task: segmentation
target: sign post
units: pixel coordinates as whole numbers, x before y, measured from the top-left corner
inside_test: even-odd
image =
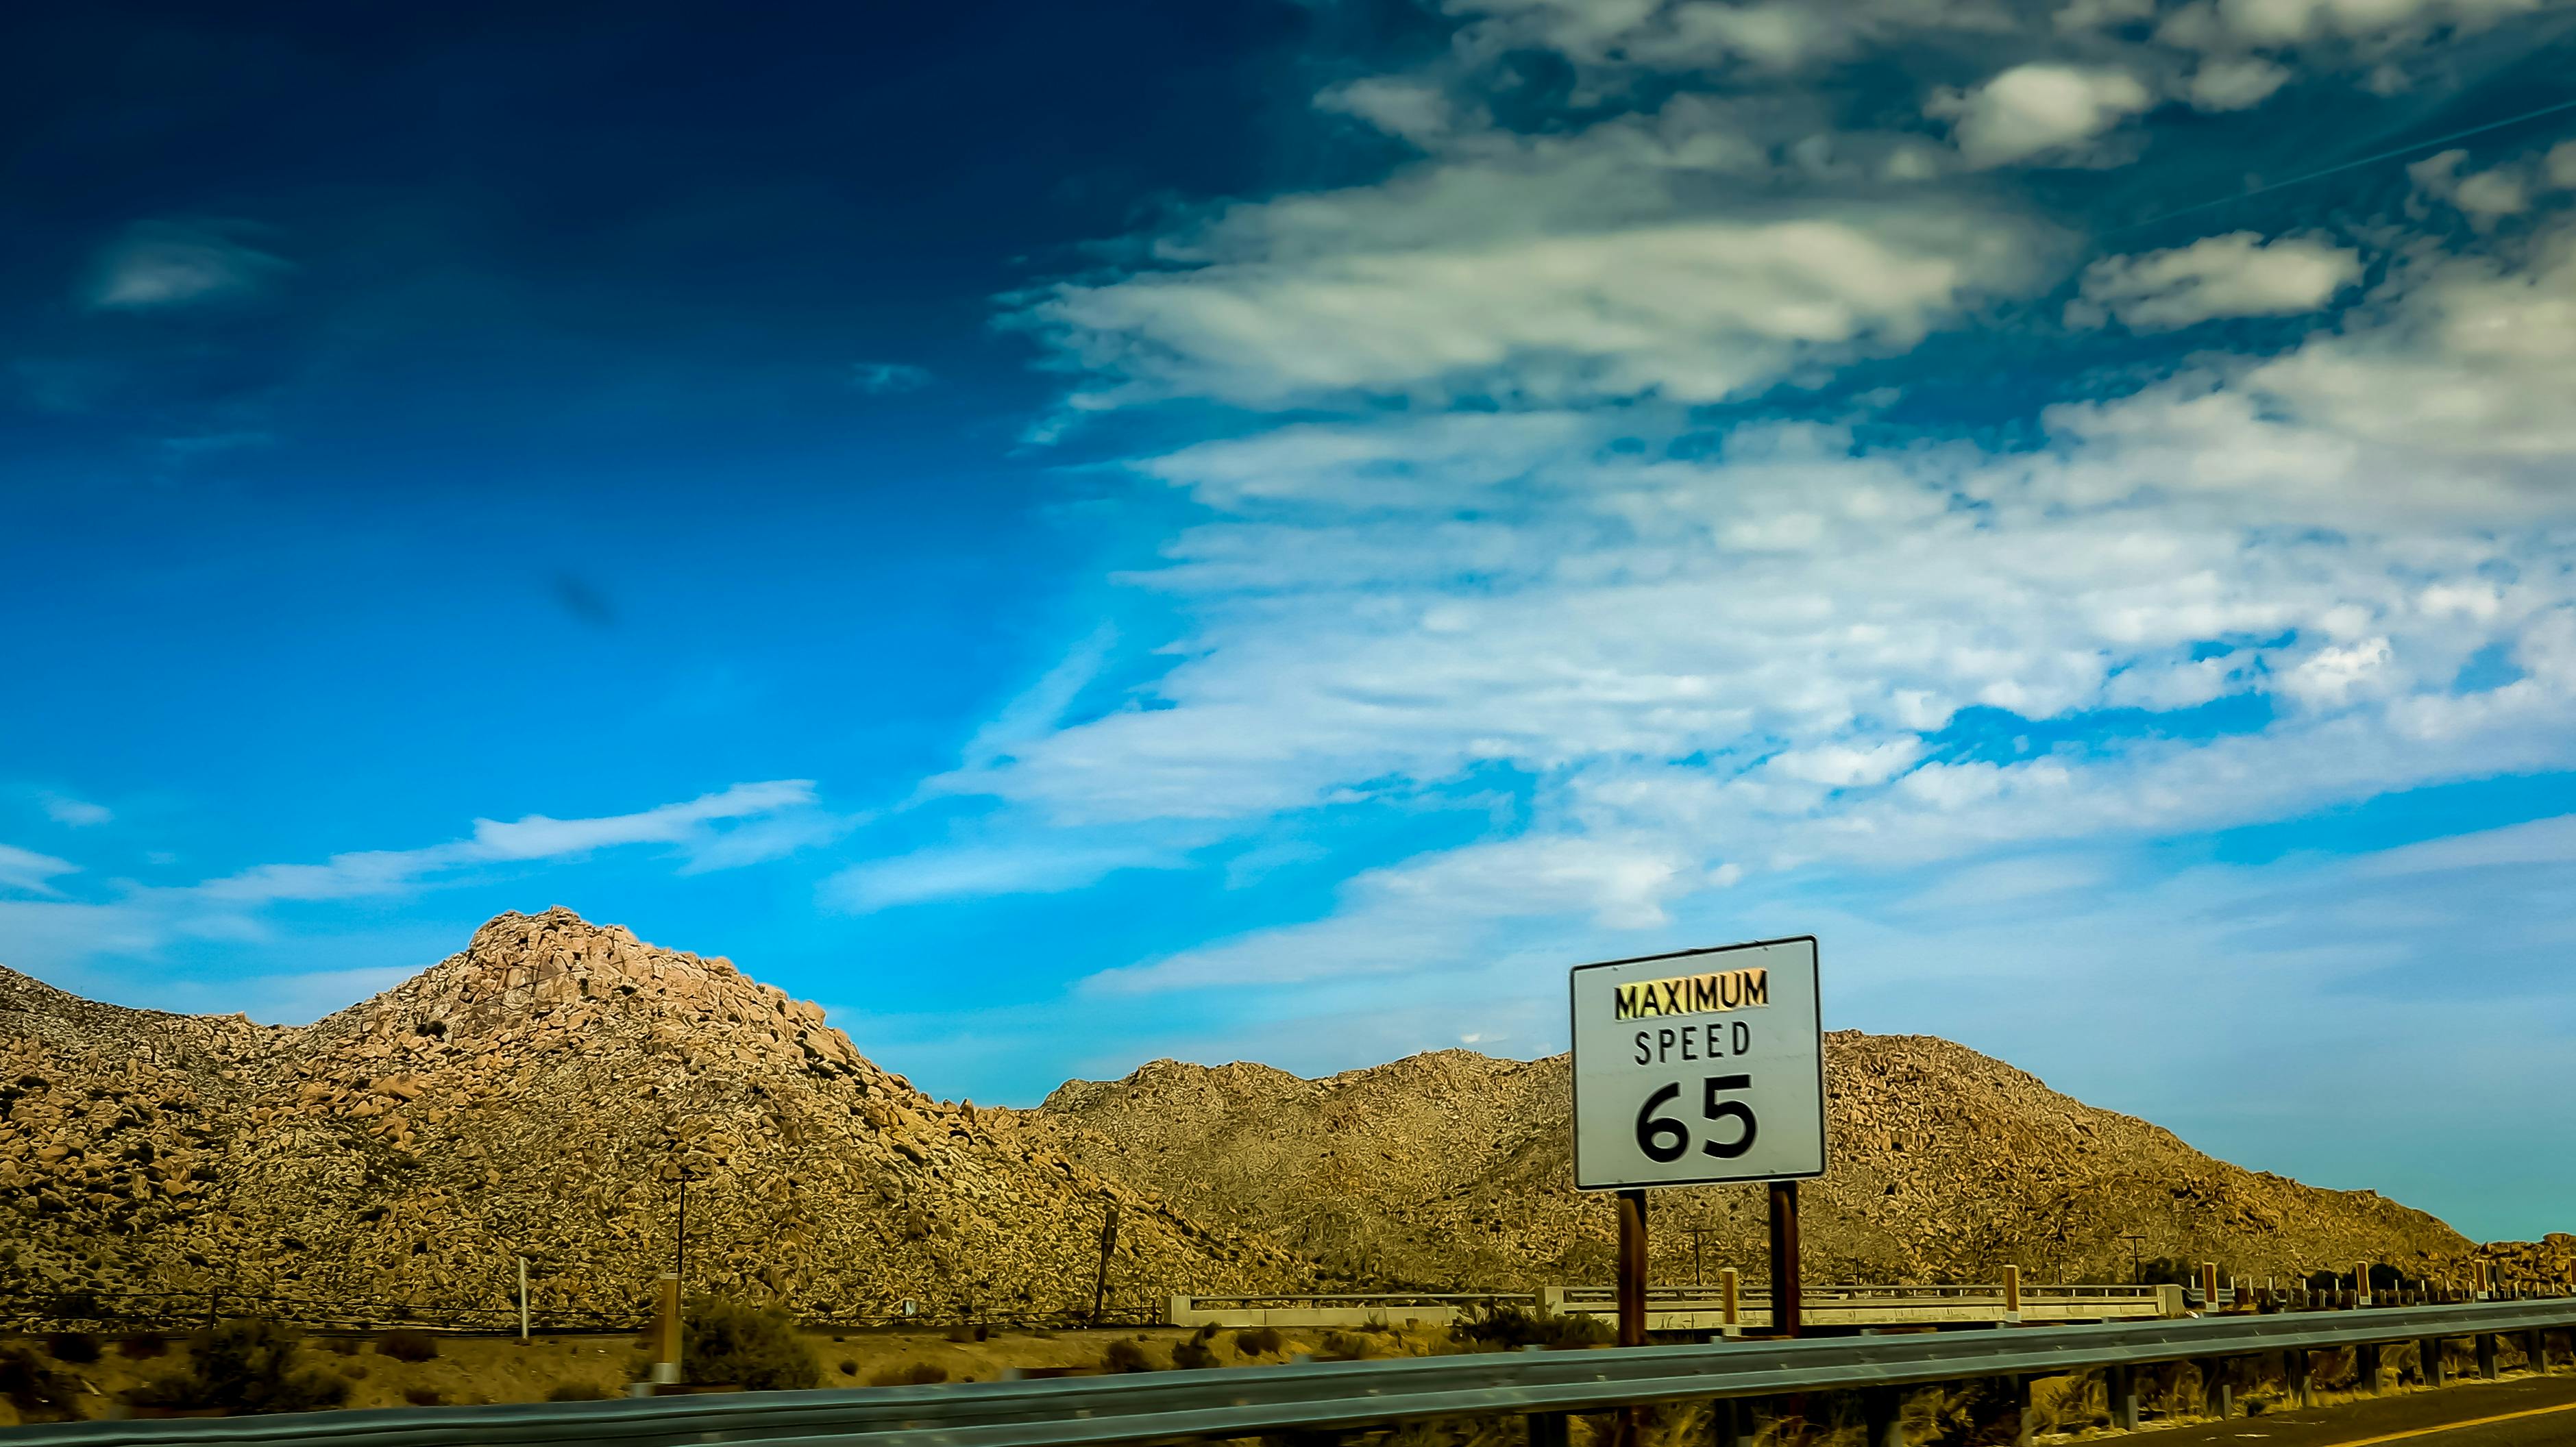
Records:
[[[1643,1343],[1646,1263],[1644,1189],[1656,1186],[1761,1181],[1770,1182],[1770,1244],[1776,1332],[1796,1336],[1800,1320],[1795,1181],[1823,1174],[1827,1158],[1816,940],[1802,937],[1578,966],[1571,973],[1576,1186],[1620,1193],[1620,1338],[1623,1346]]]

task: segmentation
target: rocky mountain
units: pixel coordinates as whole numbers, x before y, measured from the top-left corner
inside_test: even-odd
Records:
[[[1062,1312],[1091,1303],[1105,1204],[1123,1206],[1114,1282],[1141,1302],[1176,1281],[1278,1289],[1308,1280],[1305,1264],[1269,1237],[1206,1225],[1117,1180],[1104,1179],[1025,1131],[992,1129],[988,1112],[935,1100],[863,1058],[817,1007],[745,978],[726,961],[653,948],[627,932],[557,910],[492,919],[464,950],[390,991],[302,1028],[137,1011],[89,1002],[0,969],[0,1298],[134,1290],[317,1297],[436,1305],[501,1302],[528,1255],[539,1306],[629,1311],[673,1259],[681,1178],[687,1177],[689,1284],[784,1302],[815,1318],[885,1315],[907,1297],[935,1315],[973,1308],[1004,1315]]]
[[[1117,1083],[1070,1082],[1034,1111],[939,1102],[864,1058],[821,1012],[733,969],[555,911],[492,919],[464,950],[388,992],[302,1028],[132,1010],[86,1001],[0,969],[0,1306],[86,1292],[266,1295],[425,1307],[500,1306],[525,1255],[540,1311],[633,1312],[672,1260],[685,1179],[689,1282],[834,1320],[887,1316],[908,1298],[931,1317],[1066,1315],[1090,1305],[1103,1211],[1122,1208],[1112,1287],[1137,1306],[1166,1293],[1369,1287],[1494,1287],[1607,1281],[1614,1236],[1610,1204],[1570,1187],[1565,1058],[1520,1063],[1449,1050],[1313,1081],[1258,1065],[1150,1064]],[[1938,1038],[1830,1036],[1834,1171],[1802,1192],[1809,1273],[1816,1280],[1990,1279],[2009,1261],[2042,1279],[2124,1279],[2132,1248],[2261,1276],[2381,1259],[2416,1274],[2469,1248],[2441,1222],[2368,1193],[2325,1192],[2207,1158],[2157,1127],[2069,1100],[2022,1072]],[[1763,1203],[1758,1187],[1659,1191],[1653,1209],[1655,1274],[1668,1283],[1762,1261]],[[2516,1272],[2565,1272],[2557,1237]]]
[[[2285,1276],[2369,1258],[2416,1274],[2468,1252],[2471,1244],[2436,1218],[2366,1192],[2328,1192],[2212,1159],[2148,1122],[2087,1106],[1998,1061],[1941,1038],[1834,1033],[1826,1043],[1832,1171],[1801,1187],[1802,1242],[1809,1280],[1871,1282],[1993,1280],[2009,1262],[2035,1280],[2128,1280],[2133,1253],[2221,1263],[2233,1274]],[[1261,1065],[1194,1066],[1159,1060],[1114,1083],[1071,1082],[1007,1126],[1102,1175],[1163,1193],[1184,1211],[1265,1233],[1339,1282],[1472,1287],[1608,1281],[1615,1241],[1615,1211],[1606,1197],[1575,1192],[1569,1169],[1567,1056],[1518,1063],[1452,1049],[1311,1081]],[[1734,1264],[1756,1279],[1765,1273],[1766,1196],[1759,1186],[1661,1189],[1651,1199],[1653,1278],[1677,1284]]]

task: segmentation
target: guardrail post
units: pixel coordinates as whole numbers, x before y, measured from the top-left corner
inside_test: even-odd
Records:
[[[1569,1447],[1569,1419],[1566,1413],[1531,1413],[1525,1418],[1528,1433],[1529,1447]],[[1721,1437],[1721,1447],[1733,1447],[1732,1443]]]
[[[2139,1424],[2138,1397],[2134,1369],[2126,1365],[2113,1365],[2105,1371],[2105,1387],[2109,1410],[2115,1425],[2124,1431],[2136,1431]]]
[[[2283,1352],[2286,1384],[2294,1392],[2297,1404],[2302,1408],[2313,1408],[2316,1402],[2313,1353],[2302,1349],[2291,1349]]]
[[[2548,1372],[2547,1339],[2546,1329],[2534,1328],[2525,1333],[2525,1350],[2528,1360],[2529,1370],[2536,1375],[2544,1375]]]
[[[2008,1378],[2016,1413],[2016,1426],[2015,1447],[2030,1447],[2036,1432],[2036,1423],[2034,1419],[2033,1378],[2028,1376]]]
[[[1747,1431],[1742,1403],[1733,1398],[1718,1398],[1710,1401],[1713,1447],[1749,1447],[1753,1434]]]
[[[2485,1380],[2494,1380],[2499,1377],[2497,1337],[2491,1333],[2480,1333],[2475,1342],[2477,1363],[2480,1377]]]
[[[2380,1353],[2379,1347],[2376,1343],[2358,1344],[2353,1348],[2356,1366],[2356,1391],[2364,1395],[2376,1395],[2379,1389]]]
[[[2427,1388],[2437,1388],[2446,1384],[2441,1340],[2437,1338],[2424,1338],[2419,1343],[2420,1378]],[[2489,1339],[2480,1337],[2482,1344]]]
[[[2204,1413],[2218,1420],[2225,1420],[2233,1416],[2233,1400],[2232,1359],[2221,1358],[2202,1361],[2200,1367]]]
[[[1893,1388],[1875,1388],[1864,1392],[1864,1412],[1866,1420],[1866,1447],[1907,1447],[1902,1420],[1902,1392]]]

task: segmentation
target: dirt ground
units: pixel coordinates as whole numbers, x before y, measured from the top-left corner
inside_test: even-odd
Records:
[[[438,1404],[474,1404],[543,1401],[561,1387],[588,1388],[601,1396],[620,1395],[644,1370],[639,1341],[629,1335],[538,1335],[529,1339],[436,1335],[437,1357],[410,1363],[380,1354],[373,1337],[315,1334],[305,1338],[302,1360],[350,1380],[350,1409]],[[1173,1347],[1193,1334],[1184,1328],[1157,1327],[1057,1332],[994,1329],[985,1341],[954,1341],[942,1330],[856,1328],[805,1332],[825,1388],[879,1386],[909,1369],[926,1366],[945,1370],[949,1381],[994,1380],[1013,1368],[1098,1368],[1112,1341],[1136,1341],[1153,1368],[1171,1368]],[[1245,1354],[1232,1331],[1220,1332],[1207,1344],[1221,1366],[1280,1364],[1295,1354],[1325,1355],[1360,1348],[1370,1356],[1423,1355],[1444,1341],[1433,1331],[1400,1330],[1360,1334],[1288,1331],[1276,1353]],[[186,1365],[185,1337],[173,1337],[163,1355],[136,1360],[106,1336],[98,1361],[59,1366],[81,1384],[76,1403],[83,1417],[106,1417],[125,1390]],[[15,1346],[46,1354],[42,1337],[0,1337],[0,1349]],[[0,1427],[19,1424],[17,1410],[0,1398]]]

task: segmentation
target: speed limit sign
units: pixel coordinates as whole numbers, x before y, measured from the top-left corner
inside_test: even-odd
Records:
[[[1579,966],[1571,971],[1576,1186],[1585,1190],[1814,1177],[1826,1169],[1825,1113],[1816,940],[1804,937]]]

